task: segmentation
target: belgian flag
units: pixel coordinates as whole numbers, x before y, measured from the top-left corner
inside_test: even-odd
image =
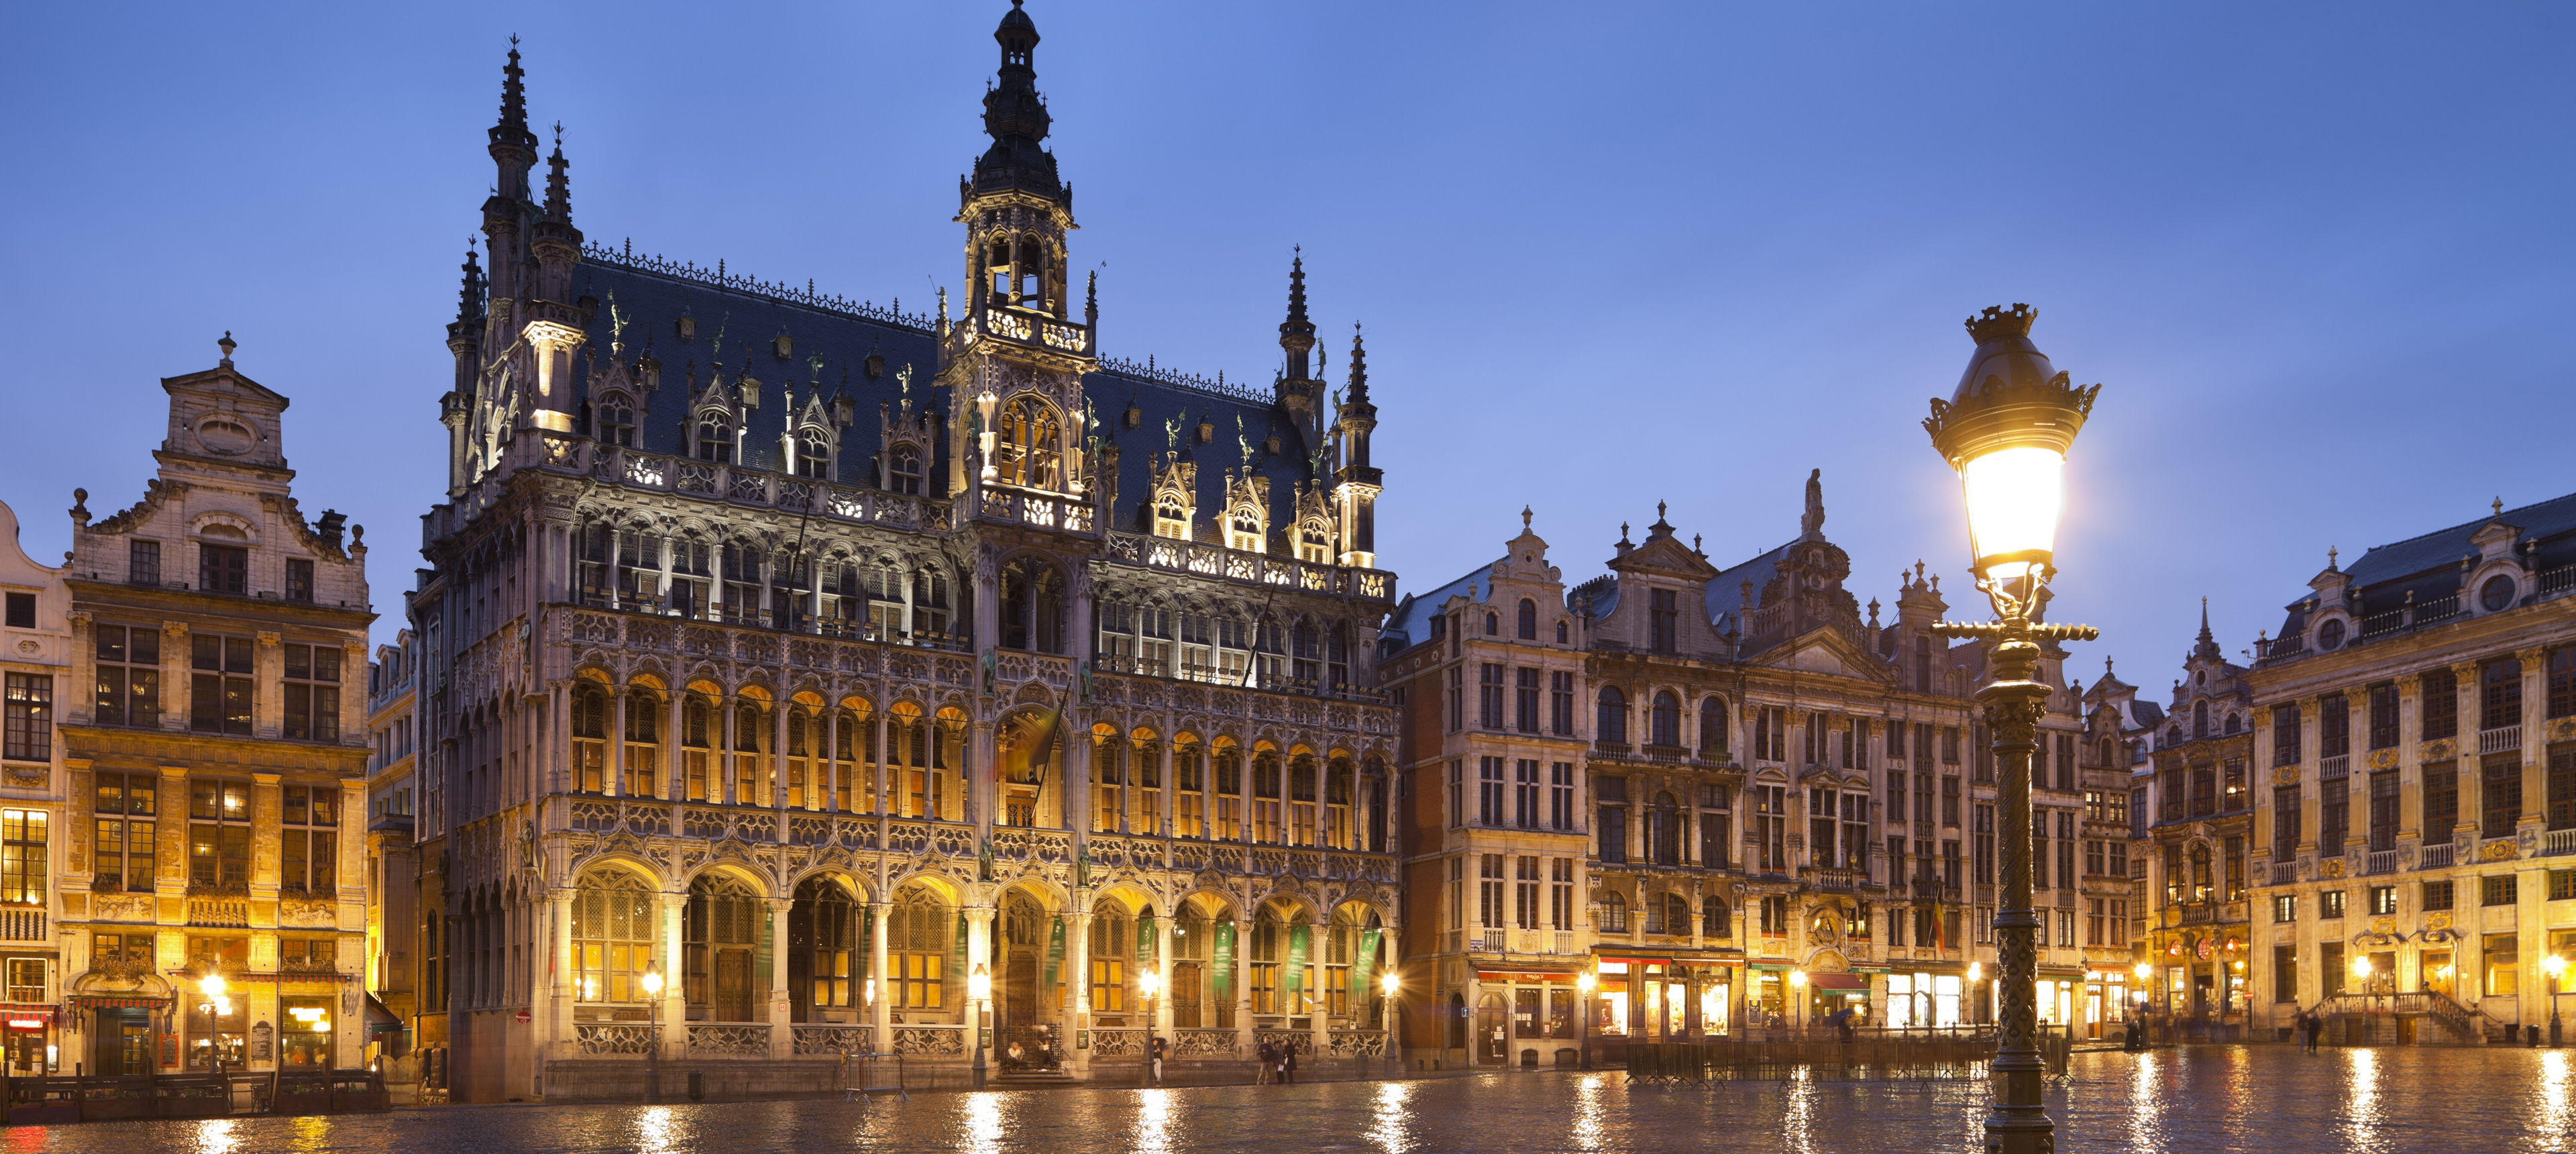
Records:
[[[1060,710],[1050,709],[1021,718],[1019,736],[1010,752],[998,759],[1002,782],[1033,784],[1043,790],[1045,769],[1062,721]]]

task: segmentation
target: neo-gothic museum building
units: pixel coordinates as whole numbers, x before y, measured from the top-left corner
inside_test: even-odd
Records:
[[[1174,1040],[1176,1061],[1234,1059],[1269,1037],[1319,1055],[1380,1053],[1385,1022],[1373,973],[1398,960],[1389,790],[1397,712],[1380,702],[1372,662],[1395,579],[1375,566],[1369,385],[1355,336],[1343,391],[1324,382],[1300,267],[1291,270],[1278,379],[1255,390],[1102,357],[1095,286],[1072,278],[1073,193],[1045,146],[1051,117],[1034,84],[1035,25],[1015,4],[996,30],[1002,61],[982,114],[991,143],[958,187],[967,291],[923,317],[586,244],[559,139],[541,166],[514,51],[490,145],[497,191],[482,207],[489,265],[469,259],[449,345],[456,379],[441,405],[452,465],[447,499],[423,519],[427,569],[407,606],[420,646],[421,1045],[457,1100],[632,1097],[656,1049],[731,1094],[828,1089],[846,1052],[903,1052],[914,1082],[962,1079],[982,1026],[1002,1077],[1057,1078],[1140,1057],[1149,1023]]]

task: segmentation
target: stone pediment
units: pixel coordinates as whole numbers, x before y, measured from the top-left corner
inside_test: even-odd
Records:
[[[1870,653],[1839,630],[1828,626],[1819,626],[1785,643],[1773,646],[1753,659],[1755,664],[1894,684],[1898,678],[1894,666]]]

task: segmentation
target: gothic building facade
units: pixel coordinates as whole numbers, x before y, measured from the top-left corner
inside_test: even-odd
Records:
[[[1406,710],[1403,752],[1407,954],[1427,989],[1408,1008],[1407,1052],[1423,1062],[1546,1065],[1576,1062],[1585,1038],[1606,1058],[1629,1039],[1659,1041],[1809,1021],[1848,1007],[1871,1024],[1928,1025],[1992,1020],[1996,775],[1973,695],[1984,677],[1984,650],[1932,635],[1946,604],[1920,568],[1901,576],[1893,622],[1846,590],[1850,557],[1826,537],[1820,480],[1812,477],[1798,537],[1723,570],[1660,516],[1638,543],[1623,528],[1606,573],[1568,588],[1527,523],[1498,562],[1400,604],[1388,628],[1383,674]],[[2040,899],[2049,920],[2039,965],[2048,1020],[2096,1024],[2119,1016],[2119,1000],[2087,995],[2087,974],[2126,962],[2126,929],[2085,921],[2092,894],[2126,890],[2099,844],[2126,831],[2078,830],[2088,781],[2077,773],[2078,690],[2060,680],[2064,654],[2051,648],[2042,664],[2054,693],[2033,790]]]
[[[2155,1012],[2187,1036],[2208,1040],[2243,1038],[2248,1027],[2254,944],[2249,897],[2252,837],[2253,700],[2244,668],[2226,660],[2209,627],[2204,603],[2202,626],[2167,705],[2150,717],[2125,718],[2147,723],[2143,732],[2119,734],[2123,747],[2145,742],[2153,753],[2132,770],[2147,834],[2137,847],[2143,869],[2142,940],[2149,978],[2141,990]],[[2135,694],[2106,675],[2096,688]],[[2107,725],[2098,737],[2111,741]]]
[[[1370,388],[1356,335],[1342,392],[1327,387],[1300,261],[1292,269],[1277,379],[1258,389],[1103,357],[1095,285],[1072,277],[1073,190],[1059,175],[1032,63],[1038,31],[1015,2],[996,31],[1001,67],[982,109],[990,145],[958,187],[966,292],[928,317],[589,245],[573,223],[568,163],[557,140],[541,191],[516,52],[490,142],[498,183],[482,210],[489,268],[468,257],[451,348],[449,497],[424,518],[428,570],[408,608],[422,647],[417,823],[424,898],[420,1008],[445,1020],[421,1033],[456,1100],[615,1098],[640,1093],[649,1055],[691,1061],[721,1094],[825,1088],[848,1052],[902,1052],[917,1078],[960,1081],[983,1038],[1005,1077],[1133,1075],[1150,1024],[1175,1040],[1177,1061],[1234,1059],[1267,1037],[1323,1056],[1378,1053],[1385,1043],[1375,973],[1397,961],[1389,775],[1397,716],[1374,689],[1376,643],[1395,579],[1376,565]]]

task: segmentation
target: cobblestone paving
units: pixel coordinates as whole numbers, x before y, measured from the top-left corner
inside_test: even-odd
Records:
[[[921,1095],[910,1101],[707,1104],[654,1107],[572,1106],[450,1107],[363,1117],[100,1123],[0,1133],[0,1152],[259,1154],[383,1151],[399,1154],[566,1154],[595,1151],[707,1154],[765,1151],[947,1150],[1065,1154],[1092,1151],[1479,1151],[1713,1150],[1863,1152],[1975,1150],[1986,1092],[1982,1083],[1728,1083],[1688,1088],[1627,1087],[1618,1075],[1545,1072],[1404,1081],[1163,1090],[1093,1089]],[[2063,1152],[2265,1151],[2417,1151],[2576,1152],[2576,1052],[2513,1050],[2341,1050],[2308,1057],[2289,1047],[2208,1047],[2143,1055],[2081,1054],[2048,1098]]]

